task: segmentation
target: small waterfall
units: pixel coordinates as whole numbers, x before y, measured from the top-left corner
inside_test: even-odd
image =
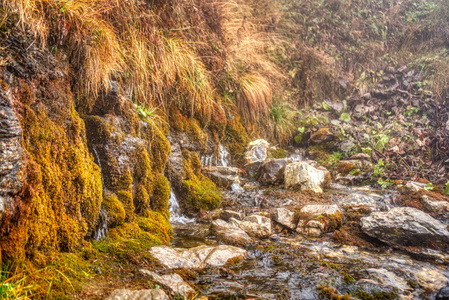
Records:
[[[102,173],[102,169],[101,164],[98,153],[97,152],[95,147],[91,147],[93,148],[93,151],[95,155],[95,157],[97,161],[98,165],[100,169],[101,180],[103,188],[104,188],[104,182]]]
[[[169,202],[170,222],[173,223],[184,224],[188,223],[192,223],[196,220],[188,218],[183,215],[182,215],[180,206],[176,196],[173,190],[171,188],[170,193]]]
[[[221,144],[219,145],[220,155],[220,160],[221,166],[228,167],[230,165],[229,158],[230,155],[226,147]]]

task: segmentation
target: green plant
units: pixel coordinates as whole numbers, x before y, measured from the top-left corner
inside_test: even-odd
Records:
[[[342,121],[349,122],[351,121],[351,118],[349,114],[347,113],[342,113],[341,116],[341,118],[344,120]]]
[[[447,181],[446,184],[445,190],[445,194],[449,195],[449,181]]]
[[[424,188],[424,189],[429,190],[433,190],[434,189],[434,185],[433,184],[429,182]]]
[[[383,189],[391,186],[395,184],[389,180],[390,179],[384,180],[381,178],[379,178],[377,182]]]
[[[376,165],[375,165],[373,169],[373,173],[372,176],[382,176],[385,170],[384,165],[385,167],[384,161],[383,159],[379,159],[379,160]]]

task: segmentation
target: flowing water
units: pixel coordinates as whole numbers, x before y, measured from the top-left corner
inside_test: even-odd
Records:
[[[189,218],[188,218],[182,214],[180,206],[177,198],[175,193],[172,188],[171,190],[170,188],[169,206],[170,218],[170,222],[173,224],[183,224],[192,223],[196,220]]]

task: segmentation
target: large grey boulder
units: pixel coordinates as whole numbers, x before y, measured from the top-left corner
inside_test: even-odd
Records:
[[[266,238],[271,235],[271,220],[265,216],[257,215],[252,215],[244,218],[242,221],[232,218],[228,221],[232,224],[240,228],[247,233],[252,236],[259,238]]]
[[[236,247],[224,245],[214,246],[208,246],[204,245],[197,247],[188,249],[180,248],[176,248],[165,246],[160,246],[152,247],[150,251],[153,256],[162,264],[166,267],[171,269],[176,268],[201,269],[210,266],[216,267],[223,266],[229,259],[238,258],[244,259],[247,255],[247,251],[243,249]]]
[[[235,182],[239,182],[239,174],[241,173],[240,169],[233,167],[215,166],[213,167],[203,168],[203,170],[204,174],[210,178],[214,183],[221,187],[227,188],[232,185],[231,184]]]
[[[138,270],[144,275],[151,277],[155,281],[161,285],[168,288],[170,290],[176,295],[187,296],[195,293],[194,289],[184,281],[180,275],[175,273],[166,275],[160,275],[154,272],[144,269]]]
[[[268,186],[269,185],[281,184],[284,179],[284,171],[287,164],[287,159],[267,159],[263,164],[260,169],[260,173],[258,181],[262,185]]]
[[[395,247],[420,246],[426,246],[432,248],[442,246],[449,241],[449,232],[446,225],[417,209],[408,207],[396,207],[387,212],[375,212],[361,219],[361,226],[363,231],[367,234]]]
[[[324,169],[320,169],[316,168],[305,162],[295,162],[287,165],[285,169],[284,178],[286,188],[298,187],[302,190],[311,190],[317,193],[322,193],[324,187],[327,187],[330,183],[330,173]]]
[[[246,232],[236,225],[232,224],[220,219],[218,219],[211,222],[210,231],[222,241],[229,244],[238,245],[244,245],[252,243],[252,239]],[[229,217],[230,220],[233,217]]]
[[[169,300],[169,299],[163,290],[159,289],[136,290],[120,289],[121,290],[116,290],[112,292],[112,294],[105,300]]]

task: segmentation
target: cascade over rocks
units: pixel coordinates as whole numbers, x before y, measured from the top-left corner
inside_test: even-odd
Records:
[[[396,207],[387,212],[375,212],[361,219],[361,225],[362,229],[365,233],[382,241],[394,247],[405,247],[410,246],[436,248],[446,248],[449,241],[449,233],[447,226],[423,212],[417,209],[408,207]]]
[[[317,193],[322,193],[324,188],[330,184],[330,173],[325,169],[320,169],[316,168],[305,162],[297,162],[286,165],[284,176],[285,184],[285,188],[291,188],[298,187],[302,190],[311,190]]]

